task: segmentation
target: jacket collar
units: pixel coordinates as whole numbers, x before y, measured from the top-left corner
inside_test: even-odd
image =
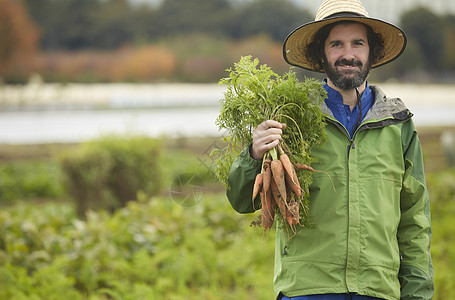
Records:
[[[375,99],[373,105],[365,117],[362,123],[369,121],[380,121],[386,119],[391,119],[397,121],[405,121],[411,118],[413,115],[405,105],[400,98],[388,98],[382,90],[378,87],[374,85],[370,85],[371,90],[374,94]],[[322,113],[327,116],[334,118],[334,117],[331,111],[327,106],[325,102],[323,102],[321,108]]]
[[[373,105],[365,117],[364,121],[391,119],[395,119],[398,121],[403,121],[407,120],[412,117],[413,114],[408,109],[400,98],[388,98],[385,94],[379,87],[373,85],[370,86],[372,90],[375,95],[375,101]]]

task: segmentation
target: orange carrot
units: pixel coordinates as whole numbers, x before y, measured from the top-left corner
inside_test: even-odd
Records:
[[[253,187],[252,201],[254,202],[254,200],[258,194],[261,189],[263,185],[263,175],[262,173],[258,173],[256,176],[255,181]]]
[[[285,182],[283,165],[281,161],[279,160],[272,160],[271,164],[272,176],[283,199],[286,199],[286,186]]]
[[[329,178],[332,184],[333,190],[336,191],[336,189],[334,185],[333,181],[331,177],[327,172],[320,170],[316,170],[312,168],[312,167],[305,164],[299,163],[296,164],[297,169],[306,170],[313,172],[323,173],[327,175]]]
[[[286,153],[282,153],[279,158],[282,163],[283,166],[285,171],[290,175],[293,180],[292,176],[294,169],[294,168],[287,154]]]
[[[295,193],[298,198],[301,196],[301,190],[299,181],[294,167],[289,158],[287,154],[284,153],[280,155],[280,159],[283,165],[285,172],[285,178],[287,185],[291,187],[291,190]]]
[[[261,191],[262,213],[262,225],[264,229],[265,230],[270,229],[272,226],[274,221],[275,209],[273,205],[272,204],[272,199],[273,197],[271,191],[266,192],[265,190]]]
[[[273,217],[275,216],[275,212],[277,205],[277,203],[274,197],[273,198],[273,194],[271,190],[269,190],[268,194],[269,194],[271,202],[271,206],[273,211],[272,213]]]
[[[270,189],[270,183],[272,179],[271,166],[271,160],[269,159],[265,159],[263,163],[263,188],[266,192],[267,191]]]
[[[290,191],[294,192],[298,199],[299,198],[301,197],[301,189],[299,181],[296,173],[294,169],[292,174],[287,174],[289,173],[285,172],[285,180],[288,187],[289,185]]]
[[[299,163],[296,164],[297,169],[305,170],[313,172],[315,172],[315,170],[310,166],[305,164]]]
[[[286,200],[280,192],[275,181],[276,180],[272,180],[270,185],[272,194],[277,206],[278,206],[279,209],[281,214],[282,214],[283,218],[286,218],[287,214],[286,204]]]

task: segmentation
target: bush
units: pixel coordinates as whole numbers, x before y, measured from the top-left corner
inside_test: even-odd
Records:
[[[68,206],[51,204],[43,205],[38,208],[28,205],[19,205],[0,212],[0,299],[200,299],[271,299],[273,272],[273,231],[263,240],[262,231],[257,228],[250,228],[249,223],[256,217],[236,214],[223,195],[206,196],[199,205],[189,208],[184,208],[165,198],[154,198],[149,200],[140,194],[139,201],[129,202],[126,207],[118,210],[112,215],[101,212],[89,212],[85,221],[79,220]]]
[[[124,206],[127,201],[136,199],[136,194],[141,191],[150,196],[155,195],[162,189],[162,169],[161,158],[162,147],[160,141],[141,136],[124,137],[112,135],[103,137],[98,140],[82,144],[76,151],[66,153],[61,156],[60,160],[64,176],[64,184],[71,197],[76,201],[78,215],[83,216],[88,209],[103,209],[111,211]]]

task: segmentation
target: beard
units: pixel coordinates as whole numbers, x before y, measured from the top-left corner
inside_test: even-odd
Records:
[[[359,60],[354,59],[350,61],[344,59],[340,59],[336,61],[333,67],[328,63],[326,57],[322,63],[324,69],[327,76],[336,87],[344,91],[353,89],[358,87],[365,81],[368,76],[371,66],[369,62],[365,65]],[[354,69],[348,73],[340,72],[336,67],[340,65],[345,65],[358,67],[358,69]]]

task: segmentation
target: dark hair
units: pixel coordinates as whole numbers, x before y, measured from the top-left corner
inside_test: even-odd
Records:
[[[384,40],[381,34],[377,33],[369,26],[359,22],[351,21],[340,21],[333,23],[329,24],[321,28],[315,35],[312,41],[307,46],[305,50],[306,59],[312,64],[314,65],[317,70],[323,71],[322,59],[324,56],[324,48],[325,42],[334,26],[341,24],[346,24],[359,23],[364,25],[367,29],[367,37],[370,50],[369,55],[370,66],[376,63],[383,58],[385,54],[384,45]]]

